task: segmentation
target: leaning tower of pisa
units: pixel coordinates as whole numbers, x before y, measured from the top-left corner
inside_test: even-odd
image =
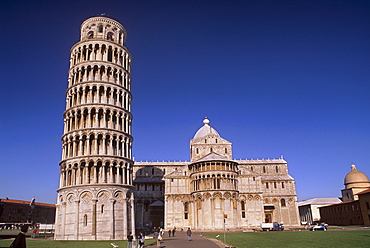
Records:
[[[134,201],[132,181],[133,162],[131,151],[133,139],[131,133],[131,125],[132,121],[130,83],[131,54],[125,46],[126,30],[120,23],[113,19],[102,16],[88,18],[82,23],[80,31],[80,40],[72,47],[70,57],[70,65],[66,95],[66,109],[64,113],[64,133],[62,137],[62,160],[60,164],[60,183],[58,191],[55,239],[60,240],[102,240],[125,239],[130,230],[133,234],[135,230],[134,215]]]

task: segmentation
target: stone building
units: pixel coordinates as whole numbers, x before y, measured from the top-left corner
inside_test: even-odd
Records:
[[[367,175],[362,172],[357,170],[356,166],[352,163],[351,170],[345,177],[344,180],[345,189],[342,190],[342,198],[343,202],[351,201],[354,200],[358,200],[358,193],[370,188],[370,182],[367,176]]]
[[[66,109],[64,113],[64,133],[62,137],[62,159],[60,163],[60,183],[58,191],[55,239],[60,240],[97,240],[120,239],[126,238],[129,231],[135,232],[134,213],[134,200],[132,179],[133,163],[131,149],[132,145],[131,124],[132,120],[130,82],[131,54],[125,46],[126,34],[125,28],[118,21],[102,16],[88,18],[82,23],[80,31],[80,39],[70,50],[70,65],[66,95]]]
[[[363,224],[367,226],[370,226],[370,188],[366,190],[359,193],[358,194],[359,198],[359,202],[362,215],[364,222]]]
[[[209,125],[210,121],[206,118],[203,122],[203,126],[197,131],[190,143],[190,161],[176,162],[134,162],[134,176],[136,216],[136,229],[143,229],[160,226],[166,228],[185,228],[190,227],[196,230],[220,230],[224,228],[231,229],[251,229],[259,227],[261,222],[282,222],[287,226],[295,226],[299,225],[297,198],[294,179],[289,175],[287,162],[281,157],[276,159],[248,160],[232,160],[232,143],[221,137],[217,131]]]
[[[316,222],[320,222],[321,219],[320,212],[319,208],[322,207],[329,205],[340,203],[343,202],[338,198],[313,198],[315,199],[306,200],[299,202],[298,205],[301,223],[302,224],[312,224]]]
[[[43,203],[32,201],[27,201],[10,199],[6,198],[7,199],[0,199],[0,225],[5,226],[9,226],[15,224],[25,224],[23,223],[38,224],[40,223],[45,224],[53,224],[55,220],[55,211],[56,207],[55,204],[51,204]]]
[[[336,204],[331,205],[320,208],[321,221],[333,225],[364,225],[365,223],[369,223],[370,217],[370,204],[369,197],[367,194],[370,188],[370,182],[366,174],[358,170],[354,164],[351,167],[351,171],[345,176],[344,181],[344,185],[345,187],[342,191],[342,203]]]

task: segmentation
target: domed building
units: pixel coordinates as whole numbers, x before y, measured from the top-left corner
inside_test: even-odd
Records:
[[[355,165],[353,164],[351,167],[351,171],[345,176],[344,181],[345,189],[342,190],[342,198],[343,202],[351,201],[354,200],[358,200],[358,195],[356,194],[370,188],[370,182],[367,176],[362,172],[357,170]]]
[[[333,225],[366,225],[370,224],[370,182],[366,174],[362,172],[357,170],[356,166],[352,164],[350,172],[345,176],[344,181],[344,185],[345,187],[342,191],[342,203],[334,204],[320,208],[321,221]]]
[[[190,141],[190,161],[146,162],[134,162],[134,169],[135,203],[136,229],[145,229],[161,226],[167,229],[178,228],[189,228],[201,231],[231,229],[251,229],[258,228],[262,222],[282,222],[287,226],[295,226],[299,225],[297,198],[294,179],[289,175],[287,162],[281,157],[276,159],[256,159],[236,160],[232,158],[232,143],[221,137],[219,133],[210,124],[210,119],[204,118],[202,127],[198,130]]]

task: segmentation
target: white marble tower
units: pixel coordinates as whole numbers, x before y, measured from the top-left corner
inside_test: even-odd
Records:
[[[68,88],[66,92],[66,110],[64,114],[64,133],[62,137],[62,160],[60,164],[60,183],[58,191],[55,240],[104,240],[125,239],[130,231],[135,233],[134,212],[134,199],[132,181],[133,162],[131,150],[133,139],[131,133],[132,124],[130,82],[131,55],[124,43],[127,35],[124,27],[116,20],[102,16],[86,19],[81,25],[80,40],[71,48]]]

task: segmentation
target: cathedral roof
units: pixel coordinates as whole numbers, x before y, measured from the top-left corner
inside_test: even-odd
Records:
[[[208,124],[211,123],[207,117],[203,120],[204,127],[203,125],[196,133],[193,138],[194,139],[202,138],[203,137],[209,134],[214,134],[218,136],[220,136],[216,130]]]
[[[369,183],[370,185],[370,182],[368,178],[364,173],[357,170],[355,165],[353,164],[351,167],[351,172],[350,172],[345,176],[344,181],[344,186],[345,184],[347,189],[348,188],[356,187],[357,184],[363,184],[363,183],[367,184]]]
[[[211,153],[200,159],[194,162],[210,161],[230,161],[230,160],[218,154],[211,152],[213,153]]]
[[[264,181],[274,181],[285,180],[287,181],[294,180],[294,178],[287,174],[288,175],[271,175],[261,176],[261,180]]]

